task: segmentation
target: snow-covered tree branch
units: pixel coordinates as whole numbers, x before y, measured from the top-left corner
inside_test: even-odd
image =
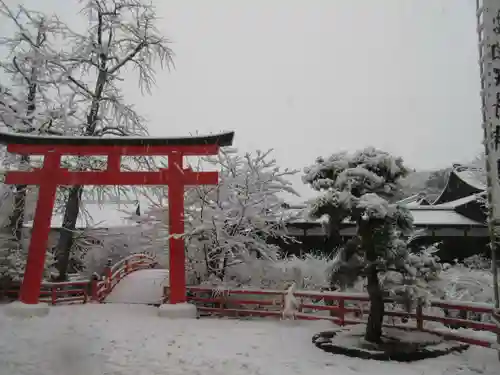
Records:
[[[0,37],[0,45],[5,51],[5,55],[0,60],[0,68],[5,78],[0,85],[0,129],[19,133],[40,134],[62,134],[64,126],[69,123],[73,112],[71,105],[57,100],[60,82],[56,67],[51,62],[58,59],[51,46],[62,30],[62,26],[56,17],[42,14],[20,6],[15,10],[9,8],[4,1],[0,1],[0,17],[4,22],[8,22],[14,25],[16,31],[10,36]],[[12,235],[2,237],[11,242],[9,246],[3,243],[3,247],[10,247],[17,248],[22,238],[21,230],[25,219],[26,209],[26,202],[31,200],[26,195],[36,194],[35,190],[23,185],[16,185],[1,204],[11,206],[7,225]],[[6,168],[28,169],[36,165],[37,160],[31,160],[29,156],[6,155],[2,160],[2,166]]]
[[[172,52],[168,46],[168,42],[155,28],[156,17],[153,6],[148,2],[137,0],[92,0],[84,2],[83,12],[88,18],[88,29],[83,33],[79,33],[65,25],[64,32],[66,46],[59,54],[59,60],[55,62],[68,84],[69,91],[78,105],[77,121],[71,133],[75,135],[96,136],[110,136],[147,135],[145,120],[134,110],[133,106],[126,104],[119,84],[123,79],[123,75],[128,68],[138,71],[140,89],[148,93],[154,82],[154,64],[158,61],[163,68],[172,64]],[[63,228],[57,248],[59,273],[61,280],[65,278],[69,254],[72,244],[75,225],[84,191],[81,186],[73,186],[67,192],[67,202],[64,213]],[[77,160],[77,170],[87,170],[93,167],[88,163],[91,158]],[[130,161],[123,161],[124,166],[130,165]]]
[[[273,239],[294,241],[286,235],[285,224],[289,218],[283,205],[287,194],[297,195],[287,178],[297,171],[283,170],[276,166],[276,161],[270,157],[271,151],[239,156],[235,150],[224,149],[218,156],[203,158],[201,163],[210,170],[220,170],[220,181],[218,186],[200,186],[187,189],[185,196],[185,215],[186,231],[184,236],[188,253],[190,282],[198,283],[213,277],[224,279],[227,269],[232,265],[258,258],[273,260],[279,256],[279,247],[273,244]],[[149,217],[165,225],[168,207],[158,205],[148,213]]]

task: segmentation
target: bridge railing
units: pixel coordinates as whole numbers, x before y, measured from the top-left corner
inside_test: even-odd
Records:
[[[64,282],[43,282],[41,288],[39,301],[53,305],[63,304],[86,303],[90,301],[95,301],[99,302],[103,301],[120,280],[127,275],[137,270],[150,268],[154,267],[157,263],[154,257],[148,254],[142,253],[130,255],[116,263],[105,268],[102,276],[88,280],[72,280]],[[4,296],[10,299],[17,299],[19,294],[20,284],[1,292]]]
[[[143,253],[138,254],[133,254],[123,259],[111,266],[106,267],[104,274],[100,280],[92,279],[91,286],[92,293],[91,291],[92,300],[101,302],[125,276],[135,271],[142,269],[147,269],[155,267],[157,263],[156,259],[151,255]]]
[[[428,306],[418,305],[416,309],[410,313],[402,309],[397,310],[394,300],[386,299],[385,325],[389,326],[434,333],[449,339],[489,348],[496,348],[494,340],[479,338],[452,330],[450,327],[471,329],[489,332],[500,336],[500,329],[493,320],[500,318],[492,305],[486,304],[431,300]],[[242,316],[254,316],[282,318],[286,291],[280,290],[245,289],[233,289],[219,290],[208,287],[194,287],[188,287],[188,301],[195,303],[201,313],[235,317]],[[295,315],[295,319],[314,320],[327,320],[341,326],[362,323],[366,323],[369,307],[369,299],[367,294],[361,293],[347,293],[324,291],[298,291],[293,294],[301,302]],[[461,318],[446,316],[451,311],[464,312],[465,319]],[[483,315],[483,321],[473,320],[470,315],[479,314]],[[164,287],[164,301],[168,294],[168,287]],[[442,323],[441,327],[430,322]]]

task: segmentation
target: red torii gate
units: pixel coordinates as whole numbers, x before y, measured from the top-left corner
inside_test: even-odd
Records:
[[[5,180],[5,184],[39,185],[39,192],[26,267],[20,294],[20,301],[26,304],[38,304],[51,221],[57,186],[62,185],[72,186],[77,185],[168,185],[169,231],[169,271],[170,291],[169,302],[173,304],[186,302],[185,256],[184,241],[179,235],[184,233],[184,187],[191,185],[218,185],[218,172],[195,172],[188,168],[183,168],[183,156],[216,155],[221,147],[231,145],[234,137],[234,131],[217,135],[177,138],[150,138],[120,137],[108,138],[86,137],[34,136],[0,132],[0,144],[6,144],[8,152],[26,155],[44,155],[43,167],[32,171],[8,171]],[[168,168],[157,171],[121,172],[121,156],[168,156]],[[88,156],[107,155],[107,169],[103,171],[70,171],[60,167],[62,155]]]

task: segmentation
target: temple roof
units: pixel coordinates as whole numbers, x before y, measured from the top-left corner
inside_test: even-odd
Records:
[[[450,173],[447,183],[440,195],[432,204],[437,205],[453,201],[473,195],[484,192],[487,186],[481,180],[479,176],[479,170],[456,164]]]

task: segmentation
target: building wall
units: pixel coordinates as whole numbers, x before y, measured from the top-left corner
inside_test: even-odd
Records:
[[[441,227],[437,228],[428,228],[427,233],[413,241],[411,248],[415,251],[419,251],[422,246],[429,246],[438,242],[440,250],[437,255],[444,261],[451,262],[455,259],[461,260],[472,255],[479,254],[483,254],[489,257],[488,240],[489,242],[488,233],[486,228],[454,228]],[[318,251],[326,255],[330,255],[333,250],[327,248],[326,236],[323,231],[319,225],[317,228],[293,228],[289,234],[302,243],[295,243],[289,244],[282,242],[278,244],[286,254],[299,256],[303,254]],[[344,228],[341,232],[342,237],[346,242],[355,232],[355,227],[351,228]]]

